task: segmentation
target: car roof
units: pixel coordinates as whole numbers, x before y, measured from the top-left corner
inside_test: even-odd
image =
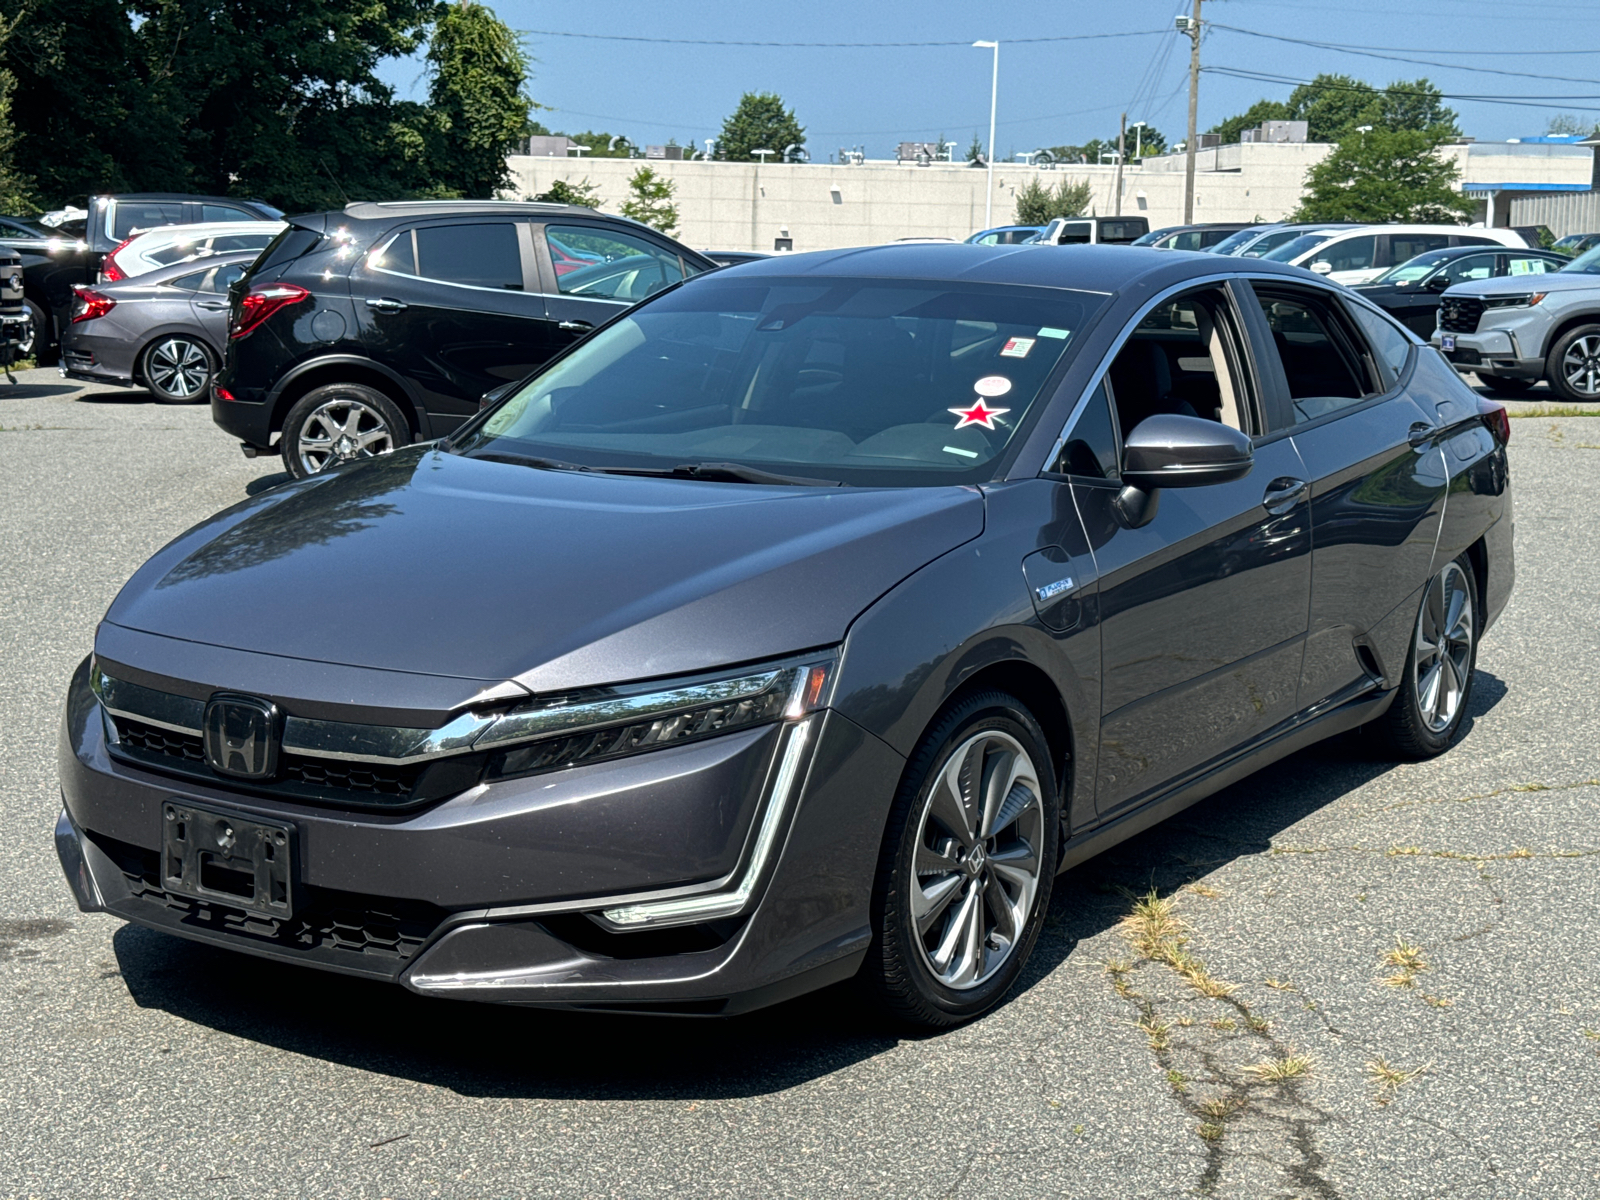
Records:
[[[1158,285],[1217,274],[1280,274],[1289,279],[1305,279],[1305,271],[1255,259],[1239,260],[1211,255],[1177,253],[1124,245],[1012,246],[989,247],[958,243],[910,243],[781,255],[743,265],[737,278],[747,282],[760,277],[849,277],[1050,287],[1105,293],[1115,292],[1149,276]]]
[[[182,238],[197,238],[222,234],[264,232],[263,227],[275,225],[284,226],[283,221],[232,221],[154,226],[144,230],[135,236],[139,239],[161,234],[178,236]]]
[[[343,209],[343,215],[355,220],[373,220],[440,215],[547,215],[552,214],[590,216],[601,216],[631,224],[638,224],[625,217],[600,213],[591,207],[534,201],[496,201],[443,200],[435,201],[353,202]]]
[[[112,192],[91,194],[89,200],[108,200],[189,201],[202,202],[211,201],[260,206],[265,203],[258,199],[188,193],[166,192]]]

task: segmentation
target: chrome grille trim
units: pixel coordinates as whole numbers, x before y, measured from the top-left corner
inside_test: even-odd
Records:
[[[470,751],[481,733],[496,723],[497,716],[467,712],[459,715],[442,727],[435,729],[378,726],[290,717],[285,720],[281,745],[285,752],[312,757],[390,765],[404,765]]]
[[[171,694],[113,678],[96,668],[90,673],[90,687],[108,713],[179,733],[201,737],[205,702]]]

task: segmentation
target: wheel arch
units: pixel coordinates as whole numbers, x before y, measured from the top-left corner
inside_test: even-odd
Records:
[[[1548,359],[1558,341],[1573,329],[1586,324],[1600,326],[1600,310],[1590,310],[1561,317],[1551,330],[1543,349],[1544,357]]]
[[[331,356],[311,360],[298,366],[286,374],[270,397],[272,412],[270,427],[271,432],[281,431],[285,417],[295,403],[315,388],[334,383],[352,383],[371,387],[388,397],[406,419],[413,439],[420,439],[424,434],[420,407],[407,384],[399,375],[369,359],[357,356]]]
[[[937,722],[950,707],[979,692],[993,690],[1011,695],[1023,703],[1038,722],[1045,735],[1058,785],[1064,798],[1070,795],[1073,754],[1073,734],[1065,700],[1048,673],[1027,659],[1006,659],[979,669],[962,680],[935,713],[928,727]]]

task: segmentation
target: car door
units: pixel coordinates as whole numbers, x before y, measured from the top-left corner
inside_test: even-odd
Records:
[[[1303,710],[1348,697],[1371,685],[1379,674],[1395,677],[1402,664],[1381,662],[1369,635],[1381,621],[1409,603],[1428,573],[1442,510],[1445,482],[1442,454],[1426,437],[1438,421],[1411,399],[1402,385],[1416,347],[1384,315],[1325,289],[1266,278],[1251,281],[1265,322],[1254,327],[1265,339],[1258,349],[1274,429],[1291,434],[1311,483],[1311,604],[1297,706]]]
[[[563,347],[640,301],[697,272],[699,264],[687,263],[676,247],[640,233],[626,232],[601,224],[576,221],[533,226],[534,242],[546,294],[546,311],[554,326],[552,336]]]
[[[1319,249],[1301,265],[1338,283],[1349,285],[1366,281],[1376,276],[1382,268],[1377,265],[1378,235],[1364,235],[1333,239]]]
[[[243,277],[248,264],[238,262],[221,265],[203,273],[190,302],[197,324],[212,348],[220,352],[225,349],[228,339],[227,329],[229,306],[227,294],[230,286]]]
[[[1242,329],[1243,312],[1230,288],[1213,285],[1159,301],[1127,330],[1104,378],[1120,438],[1151,414],[1174,412],[1214,419],[1254,435],[1254,469],[1237,482],[1160,490],[1153,519],[1135,527],[1117,513],[1117,488],[1074,480],[1073,491],[1097,572],[1102,656],[1102,711],[1096,806],[1101,817],[1127,809],[1230,755],[1294,713],[1310,589],[1310,533],[1304,469],[1291,438],[1263,430],[1257,377]]]
[[[411,224],[390,235],[351,271],[351,288],[363,343],[372,357],[402,375],[422,404],[433,437],[445,434],[476,412],[483,392],[527,375],[557,349],[546,328],[545,297],[538,293],[527,223],[513,219],[459,217]]]

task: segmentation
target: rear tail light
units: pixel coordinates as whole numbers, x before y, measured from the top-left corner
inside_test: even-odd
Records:
[[[237,311],[232,315],[230,339],[240,339],[249,335],[274,313],[280,309],[308,299],[310,295],[308,290],[293,284],[273,283],[252,287],[240,300]]]
[[[100,273],[100,282],[116,282],[128,278],[127,274],[119,267],[116,261],[116,255],[134,239],[130,238],[125,240],[112,250],[106,257],[102,265]]]
[[[1478,401],[1479,412],[1485,425],[1503,446],[1508,444],[1511,432],[1509,413],[1504,406],[1480,397]]]
[[[105,316],[114,308],[117,302],[114,298],[92,290],[82,285],[73,285],[74,298],[70,323],[75,324]]]

